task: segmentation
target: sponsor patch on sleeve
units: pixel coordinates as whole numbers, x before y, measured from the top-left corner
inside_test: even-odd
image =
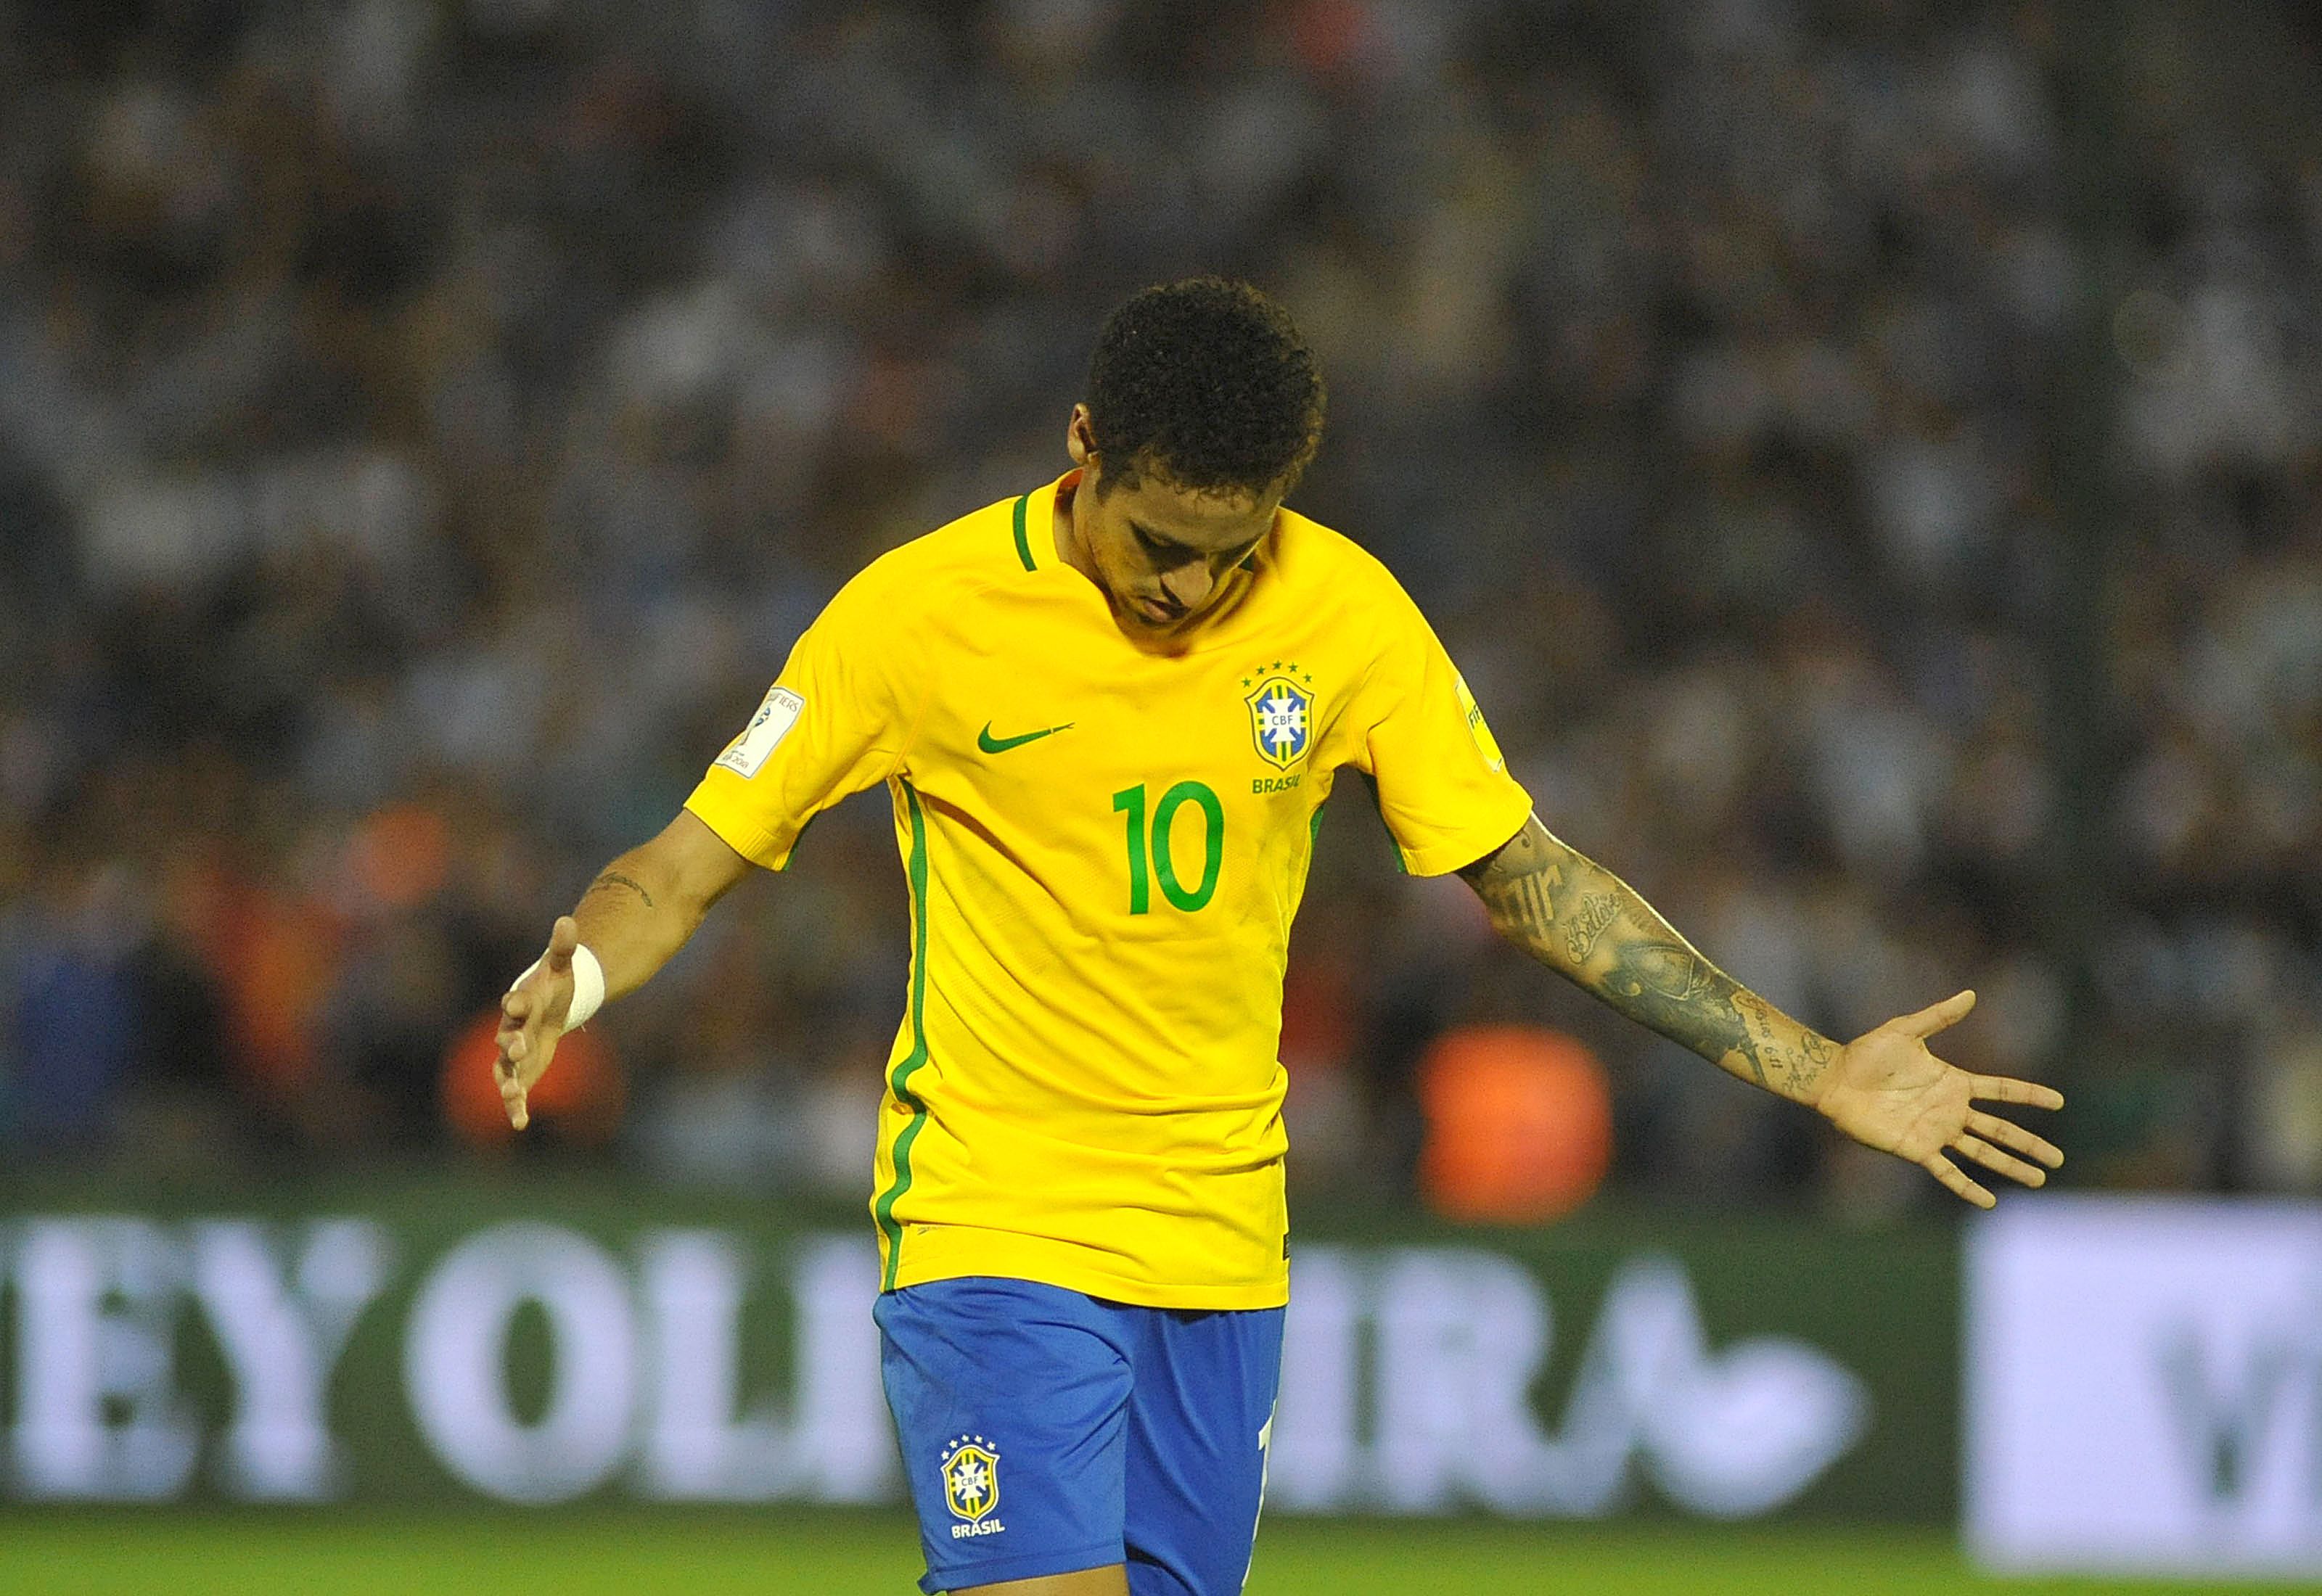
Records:
[[[731,770],[745,779],[755,778],[766,760],[791,729],[804,707],[804,698],[790,689],[779,687],[771,689],[745,730],[715,760],[715,765]]]

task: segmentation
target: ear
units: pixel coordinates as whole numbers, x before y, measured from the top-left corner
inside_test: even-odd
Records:
[[[1097,454],[1089,410],[1084,402],[1074,406],[1068,425],[1066,444],[1068,454],[1075,466],[1085,470]]]

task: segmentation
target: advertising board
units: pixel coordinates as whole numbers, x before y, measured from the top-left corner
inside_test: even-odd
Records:
[[[1987,1565],[2007,1572],[2072,1570],[2191,1573],[2322,1573],[2322,1206],[2061,1196],[2008,1203],[1974,1226],[1966,1254],[1964,1505],[1970,1545]]]
[[[480,1218],[507,1205],[438,1194],[372,1210],[261,1216],[121,1209],[23,1214],[0,1223],[0,1498],[28,1501],[486,1501],[544,1504],[610,1497],[674,1502],[898,1502],[903,1496],[870,1318],[878,1267],[866,1231],[787,1230],[757,1213],[651,1215],[632,1205]],[[1659,1239],[1549,1233],[1302,1243],[1296,1249],[1280,1404],[1270,1437],[1270,1503],[1283,1512],[1598,1517],[1633,1508],[1732,1518],[1789,1510],[1940,1519],[1950,1512],[1951,1249],[1776,1229],[1696,1228]]]

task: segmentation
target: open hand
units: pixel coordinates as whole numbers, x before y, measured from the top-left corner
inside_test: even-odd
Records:
[[[1976,995],[1969,990],[1920,1011],[1893,1019],[1844,1046],[1834,1060],[1815,1105],[1834,1125],[1859,1142],[1918,1163],[1956,1195],[1983,1208],[1997,1206],[1993,1194],[1962,1171],[1947,1154],[1954,1154],[2032,1188],[2044,1184],[2048,1170],[2061,1165],[2063,1154],[2053,1145],[2011,1122],[1972,1107],[1977,1099],[2054,1109],[2062,1107],[2062,1096],[2049,1087],[2011,1078],[1975,1075],[1947,1063],[1930,1052],[1925,1039],[1958,1022],[1974,1008]]]
[[[537,965],[515,985],[501,1001],[502,1017],[497,1033],[498,1055],[494,1067],[496,1081],[513,1127],[522,1131],[528,1124],[527,1093],[547,1070],[563,1030],[575,989],[572,961],[580,938],[577,923],[570,915],[555,921],[548,948]]]

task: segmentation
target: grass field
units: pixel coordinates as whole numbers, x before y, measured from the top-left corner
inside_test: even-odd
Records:
[[[399,1518],[376,1514],[227,1518],[20,1514],[0,1516],[0,1592],[43,1596],[270,1596],[276,1592],[345,1596],[447,1592],[473,1596],[641,1596],[657,1592],[715,1592],[745,1596],[907,1596],[920,1568],[908,1520],[877,1514],[657,1517],[612,1511],[600,1517]],[[1946,1537],[1933,1532],[1521,1526],[1495,1523],[1347,1524],[1283,1519],[1266,1524],[1248,1596],[1432,1596],[1438,1592],[1572,1592],[1593,1596],[1700,1591],[1732,1596],[2003,1591],[2189,1593],[2312,1591],[2312,1585],[1988,1580],[1974,1575]]]

